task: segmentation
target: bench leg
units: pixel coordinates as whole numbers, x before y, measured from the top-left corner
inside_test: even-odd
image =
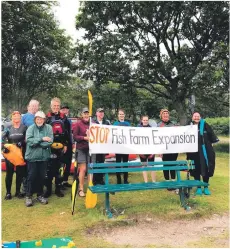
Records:
[[[112,218],[112,214],[110,208],[110,206],[109,193],[105,193],[105,207],[106,213],[108,217],[108,218]]]
[[[179,191],[179,193],[181,205],[185,210],[189,210],[191,209],[188,205],[187,200],[186,202],[187,197],[186,195],[187,193],[186,188],[180,188]]]

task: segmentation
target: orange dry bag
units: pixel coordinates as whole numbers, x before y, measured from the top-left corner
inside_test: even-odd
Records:
[[[13,144],[6,144],[3,146],[9,150],[9,152],[7,153],[3,153],[2,151],[3,156],[15,166],[24,166],[26,164],[22,155],[22,150],[15,145]]]

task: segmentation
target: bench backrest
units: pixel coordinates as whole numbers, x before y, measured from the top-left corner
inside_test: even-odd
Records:
[[[187,161],[183,160],[185,161],[172,161],[152,162],[148,162],[147,164],[142,162],[117,163],[92,163],[88,164],[88,172],[89,174],[100,173],[106,173],[127,172],[135,172],[152,171],[173,170],[177,171],[194,169],[195,167],[194,165],[194,161]],[[171,165],[169,166],[167,168],[167,165]]]

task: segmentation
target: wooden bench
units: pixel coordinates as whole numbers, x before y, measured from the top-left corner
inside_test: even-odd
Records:
[[[190,209],[187,202],[190,196],[190,190],[194,187],[208,186],[209,184],[202,182],[203,181],[191,180],[189,178],[189,170],[195,167],[193,161],[164,161],[160,162],[148,162],[148,164],[140,162],[116,163],[92,163],[88,164],[88,173],[90,174],[105,173],[105,185],[99,185],[88,187],[94,193],[105,193],[105,207],[106,213],[110,219],[112,215],[110,207],[110,200],[109,196],[111,193],[127,191],[147,190],[160,189],[179,189],[179,195],[181,206],[188,210]],[[144,171],[162,171],[165,170],[176,170],[176,180],[174,181],[149,182],[147,183],[143,182],[124,184],[111,184],[109,181],[109,174],[119,172],[141,173]],[[182,180],[180,173],[182,171],[187,171],[187,180]]]

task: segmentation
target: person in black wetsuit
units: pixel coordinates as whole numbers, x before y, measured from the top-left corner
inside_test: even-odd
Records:
[[[54,143],[51,146],[51,157],[48,164],[47,170],[47,174],[45,182],[47,189],[44,195],[45,198],[48,198],[52,193],[52,182],[54,176],[55,178],[55,194],[59,197],[65,197],[61,190],[63,177],[61,173],[62,169],[63,169],[62,156],[66,153],[68,144],[70,139],[71,128],[70,124],[67,119],[66,115],[60,112],[61,102],[59,98],[53,98],[51,101],[51,112],[48,113],[46,123],[51,125],[53,130],[54,140],[53,138]],[[56,147],[57,144],[61,146]]]
[[[15,110],[12,114],[12,125],[4,130],[2,136],[2,148],[5,153],[9,152],[4,146],[5,143],[11,144],[15,144],[18,147],[22,149],[22,154],[24,158],[25,154],[25,150],[26,148],[25,139],[26,131],[27,127],[25,125],[21,124],[21,116],[20,112],[16,111]],[[5,200],[9,200],[12,199],[11,190],[14,171],[14,166],[11,162],[6,159],[6,175],[5,179],[6,189],[6,193]],[[25,178],[26,172],[26,166],[24,165],[20,165],[16,166],[16,191],[15,196],[19,198],[23,198],[24,196],[20,191],[21,186],[24,176]]]

